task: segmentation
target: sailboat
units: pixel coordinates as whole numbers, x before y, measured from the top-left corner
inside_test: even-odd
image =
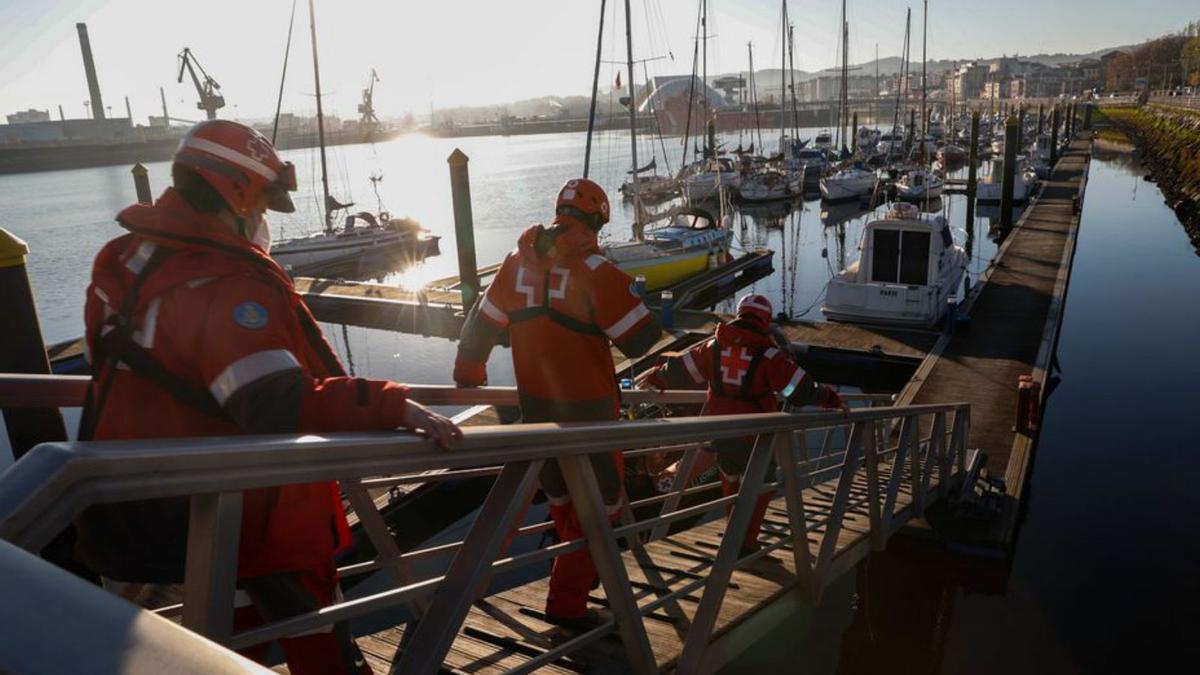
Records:
[[[642,222],[643,214],[640,197],[641,181],[633,181],[631,191],[634,204],[636,238],[632,241],[606,244],[601,249],[602,254],[631,276],[644,278],[647,290],[653,291],[662,289],[724,262],[733,233],[707,210],[694,207],[672,210],[654,220],[666,220],[666,226],[646,228]],[[644,167],[638,168],[637,151],[637,127],[632,92],[633,73],[632,28],[630,0],[625,0],[627,47],[627,65],[630,75],[630,127],[633,175],[639,175]],[[716,177],[719,185],[720,177],[719,171]]]
[[[436,253],[440,237],[432,234],[410,219],[394,218],[382,209],[376,216],[368,212],[348,213],[353,203],[342,204],[331,196],[329,190],[320,81],[313,0],[309,0],[310,26],[312,41],[323,193],[324,230],[311,235],[277,241],[272,244],[270,254],[289,274],[303,274],[316,268],[353,261],[368,253],[382,255],[398,252],[408,253],[417,259]],[[339,211],[347,211],[342,229],[335,229],[332,216]]]

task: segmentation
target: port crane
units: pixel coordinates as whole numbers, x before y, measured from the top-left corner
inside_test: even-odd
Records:
[[[367,87],[362,90],[362,101],[358,106],[357,110],[361,114],[360,123],[365,127],[372,125],[378,124],[379,120],[375,112],[373,105],[373,92],[374,84],[380,81],[374,68],[372,67]]]
[[[178,57],[179,61],[179,69],[178,82],[182,84],[185,71],[189,73],[200,99],[197,108],[205,111],[209,120],[217,119],[216,111],[225,106],[225,100],[220,93],[220,85],[205,71],[189,48],[185,47]],[[203,76],[203,83],[197,75],[197,68]]]

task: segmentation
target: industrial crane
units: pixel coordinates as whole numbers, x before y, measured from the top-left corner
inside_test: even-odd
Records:
[[[358,111],[361,115],[360,122],[365,127],[371,125],[378,124],[379,120],[375,113],[373,105],[373,89],[376,82],[380,81],[374,68],[372,67],[367,88],[362,90],[362,102],[358,106]]]
[[[179,69],[178,82],[182,83],[185,70],[189,73],[200,99],[197,104],[197,108],[205,111],[209,120],[217,119],[216,111],[225,106],[225,101],[220,92],[220,85],[210,76],[206,73],[188,47],[179,54]],[[196,72],[198,68],[204,79],[202,83]]]

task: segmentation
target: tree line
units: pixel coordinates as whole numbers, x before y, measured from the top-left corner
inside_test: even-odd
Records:
[[[1189,23],[1178,34],[1165,36],[1148,41],[1128,52],[1122,52],[1112,58],[1105,75],[1105,88],[1111,91],[1127,91],[1133,89],[1138,78],[1146,78],[1147,87],[1154,89],[1166,89],[1182,85],[1200,86],[1200,19]]]

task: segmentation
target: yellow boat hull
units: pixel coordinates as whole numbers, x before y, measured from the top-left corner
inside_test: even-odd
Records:
[[[708,250],[697,250],[664,257],[618,262],[618,267],[635,279],[639,274],[645,277],[647,291],[657,291],[689,278],[708,269]]]

